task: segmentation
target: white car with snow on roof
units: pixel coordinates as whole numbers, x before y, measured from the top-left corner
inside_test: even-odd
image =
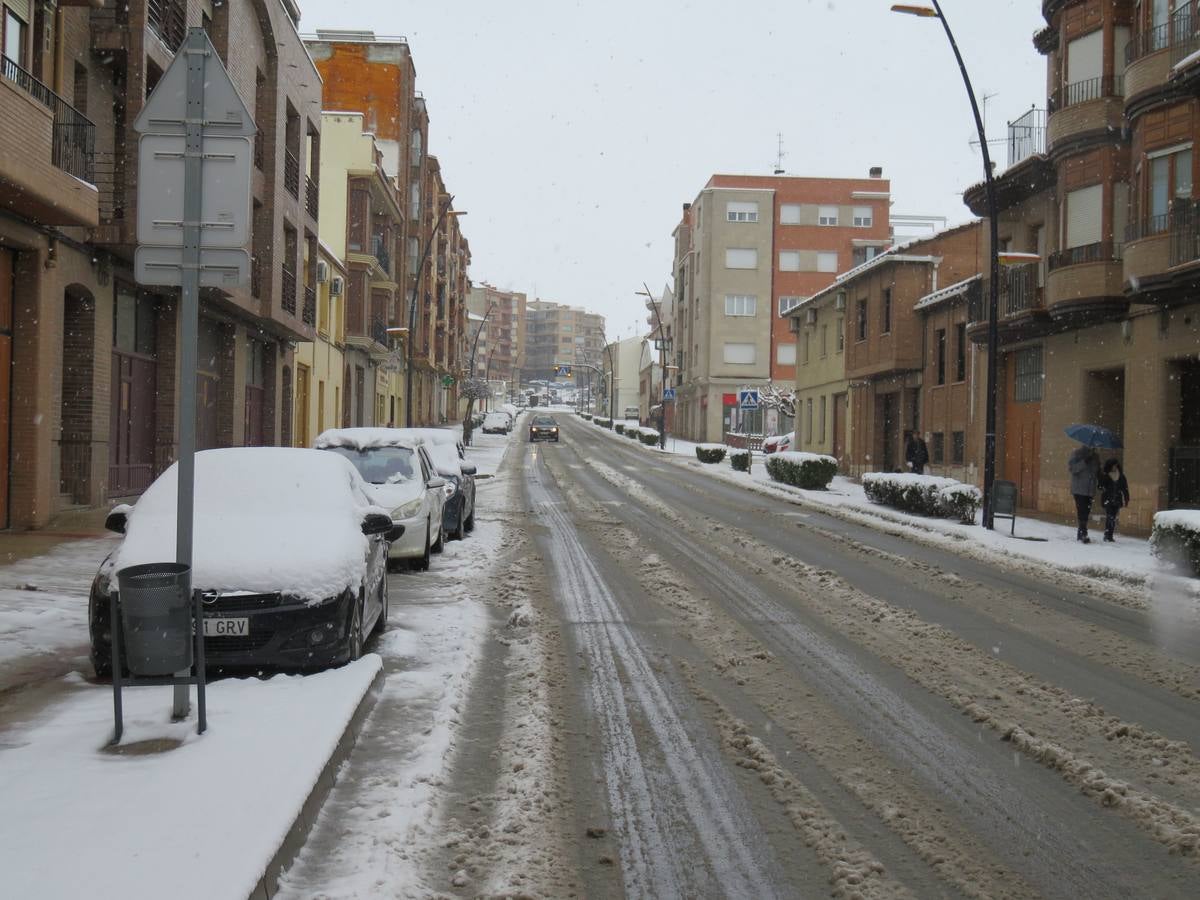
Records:
[[[207,665],[213,670],[273,666],[294,669],[318,668],[358,659],[368,635],[382,630],[387,618],[387,536],[394,526],[389,516],[372,501],[361,478],[349,463],[311,449],[242,447],[201,451],[195,455],[192,586],[203,594]],[[110,591],[117,589],[116,572],[129,566],[175,560],[178,465],[172,465],[150,485],[134,506],[115,507],[105,525],[125,538],[103,563],[93,583],[88,605],[92,663],[98,675],[111,675]]]
[[[378,505],[390,510],[394,523],[404,528],[404,534],[393,540],[389,548],[389,560],[409,560],[419,570],[428,570],[431,552],[438,553],[444,549],[443,520],[446,482],[437,472],[423,439],[407,435],[400,429],[378,428],[329,429],[318,436],[315,446],[319,450],[337,453],[351,462],[367,484],[368,493]]]

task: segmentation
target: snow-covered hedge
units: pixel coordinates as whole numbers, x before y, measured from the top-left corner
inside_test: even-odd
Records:
[[[593,424],[603,428],[612,428],[613,424],[611,418],[593,417]]]
[[[638,438],[642,444],[649,446],[654,446],[658,444],[660,436],[659,432],[654,429],[642,428],[638,430]]]
[[[861,478],[865,494],[871,501],[921,515],[954,518],[965,524],[973,524],[982,496],[978,488],[951,479],[925,475],[909,474],[867,473]]]
[[[805,452],[793,452],[785,451],[770,455],[766,462],[767,473],[772,480],[804,489],[813,490],[826,490],[837,471],[838,463],[833,457]]]
[[[624,431],[625,436],[635,441],[638,441],[641,430],[639,426],[627,424]]]
[[[623,434],[625,432],[626,426],[624,422],[619,421],[612,424],[613,429],[619,434]]]
[[[711,444],[700,444],[695,447],[695,452],[697,457],[702,463],[711,464],[716,464],[722,462],[726,455],[727,449],[725,445],[709,443]]]
[[[579,415],[586,421],[589,421],[593,419],[593,414],[588,412],[583,412]]]
[[[750,472],[751,451],[747,449],[735,449],[730,453],[731,466],[735,471]]]
[[[1155,513],[1150,541],[1152,551],[1156,557],[1200,577],[1200,510],[1171,510]]]

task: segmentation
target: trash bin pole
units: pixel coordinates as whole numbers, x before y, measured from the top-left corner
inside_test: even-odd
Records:
[[[112,663],[112,674],[115,730],[112,744],[119,744],[123,734],[122,686],[121,679],[120,650],[120,624],[117,618],[118,614],[118,591],[110,591],[109,597],[110,613],[110,644]]]
[[[206,710],[206,681],[205,640],[203,632],[203,619],[202,596],[200,590],[193,590],[194,627],[196,646],[196,677],[197,691],[198,733],[203,734],[207,729]]]

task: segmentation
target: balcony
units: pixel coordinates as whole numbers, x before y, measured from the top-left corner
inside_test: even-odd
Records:
[[[186,34],[187,25],[186,18],[186,4],[177,0],[147,0],[146,12],[147,16],[147,24],[152,31],[172,53],[179,49]]]
[[[1123,122],[1124,106],[1124,78],[1119,74],[1088,79],[1061,86],[1052,93],[1048,102],[1047,136],[1048,148],[1051,152],[1066,139],[1081,134],[1119,132]]]
[[[281,291],[281,306],[284,311],[294,316],[296,312],[296,271],[283,266],[282,270]]]
[[[1103,241],[1053,252],[1047,258],[1047,272],[1053,272],[1065,267],[1098,262],[1120,261],[1122,257],[1122,244],[1111,241]]]
[[[1033,155],[1046,155],[1046,111],[1034,108],[1008,124],[1008,167],[1014,166]]]
[[[1129,305],[1123,294],[1124,273],[1121,262],[1125,251],[1124,245],[1116,241],[1108,240],[1056,251],[1048,255],[1045,294],[1045,305],[1056,322],[1074,325],[1108,320],[1124,313]]]
[[[95,226],[98,222],[98,193],[95,187],[95,126],[48,87],[7,57],[0,56],[0,141],[0,205],[43,224]]]
[[[314,288],[306,285],[304,289],[304,297],[302,311],[302,322],[307,325],[315,325],[316,321],[316,292]]]
[[[385,236],[377,234],[372,235],[372,250],[371,255],[374,256],[380,269],[390,278],[392,274],[390,256],[387,250],[388,243]]]
[[[306,210],[309,216],[316,220],[318,216],[319,200],[318,187],[311,177],[306,177]]]
[[[371,339],[383,347],[388,347],[388,341],[389,341],[386,322],[382,316],[373,316],[370,325],[370,335]]]
[[[1130,100],[1166,87],[1173,73],[1175,65],[1200,48],[1200,36],[1196,32],[1197,19],[1185,11],[1172,16],[1168,22],[1134,35],[1128,44],[1126,50],[1125,97]]]
[[[290,194],[295,198],[299,199],[299,162],[297,157],[290,149],[285,151],[284,179],[285,187]]]
[[[1001,343],[1027,339],[1045,333],[1048,329],[1050,318],[1046,311],[1044,289],[1039,283],[1039,263],[1002,268],[998,297],[999,322],[998,335]],[[987,280],[971,284],[967,297],[969,331],[972,342],[981,343],[986,340],[987,332],[986,325],[989,319],[987,306],[989,301]]]

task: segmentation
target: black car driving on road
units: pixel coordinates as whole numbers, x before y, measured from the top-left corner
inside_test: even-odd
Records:
[[[547,415],[538,415],[533,418],[529,428],[529,438],[531,442],[542,440],[551,440],[555,442],[559,442],[559,427],[555,418]]]

